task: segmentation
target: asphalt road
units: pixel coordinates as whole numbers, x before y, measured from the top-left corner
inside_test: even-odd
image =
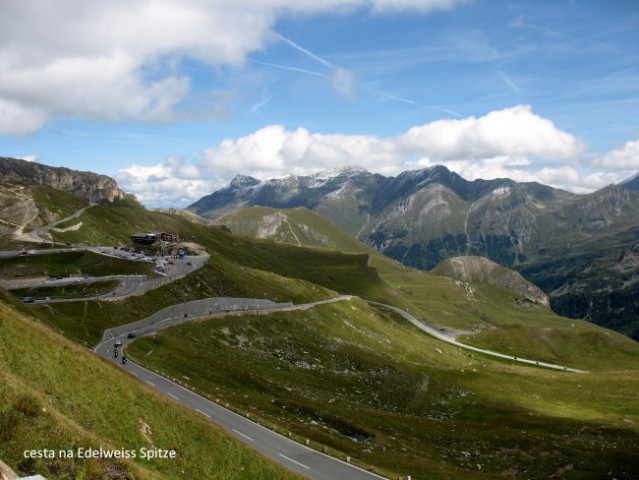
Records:
[[[406,311],[400,309],[392,306],[372,301],[367,301],[368,303],[381,306],[392,310],[398,313],[403,317],[422,331],[443,341],[457,346],[461,348],[492,356],[506,359],[522,363],[534,365],[540,367],[575,373],[589,373],[586,371],[580,370],[565,366],[547,363],[508,355],[472,346],[459,342],[453,338],[443,333],[437,329],[421,322]]]
[[[77,217],[81,216],[88,208],[95,206],[95,204],[91,204],[87,206],[80,209],[71,215],[65,218],[58,220],[55,222],[35,229],[28,234],[32,241],[40,243],[62,244],[63,243],[55,242],[43,238],[39,235],[46,232],[52,228],[56,225]]]
[[[286,437],[274,432],[203,397],[177,384],[130,361],[125,364],[121,364],[122,352],[126,345],[134,340],[124,334],[104,341],[96,346],[94,351],[136,377],[143,382],[177,402],[193,409],[225,429],[232,435],[272,460],[288,469],[314,480],[370,480],[385,478],[309,448]],[[284,305],[280,310],[311,308],[316,305],[346,300],[352,297],[346,296],[325,301],[297,306]],[[143,335],[149,335],[160,329],[169,326],[165,323],[158,323],[154,328],[144,327]],[[119,356],[114,358],[114,345],[116,341],[122,342]],[[272,308],[266,311],[273,312]]]
[[[113,301],[130,296],[142,295],[147,291],[183,277],[205,265],[209,261],[210,255],[202,255],[198,256],[189,256],[182,259],[172,259],[173,264],[169,265],[166,274],[158,278],[149,278],[145,275],[125,275],[94,277],[84,278],[80,277],[66,278],[58,280],[50,280],[44,283],[37,279],[30,283],[21,284],[20,288],[59,286],[71,284],[90,283],[97,281],[115,279],[120,281],[120,285],[110,292],[85,298],[63,299],[50,298],[50,300],[38,299],[33,303],[45,303],[70,302],[94,299],[94,300]],[[121,258],[113,254],[109,247],[76,246],[78,247],[43,249],[27,256],[84,250],[92,252],[97,254]],[[20,251],[1,251],[0,257],[13,257],[20,256]]]

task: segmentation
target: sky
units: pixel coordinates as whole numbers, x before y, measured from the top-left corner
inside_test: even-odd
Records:
[[[639,1],[630,0],[95,0],[2,0],[0,15],[0,155],[109,175],[148,207],[183,207],[226,185],[238,173],[263,179],[310,174],[337,166],[357,166],[388,176],[407,170],[444,165],[469,180],[507,177],[519,181],[535,181],[583,194],[630,177],[639,171]]]

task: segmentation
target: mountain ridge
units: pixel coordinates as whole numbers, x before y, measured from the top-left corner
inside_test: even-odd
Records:
[[[634,177],[619,185],[610,185],[589,194],[576,194],[534,182],[518,182],[507,178],[469,181],[442,166],[404,172],[394,177],[387,177],[361,170],[339,171],[317,183],[317,175],[288,177],[260,182],[240,191],[229,187],[202,199],[189,207],[191,211],[212,219],[238,208],[258,206],[277,208],[305,207],[322,215],[380,252],[409,266],[430,271],[445,259],[461,256],[481,256],[518,271],[544,289],[558,313],[607,325],[612,311],[607,308],[574,308],[582,302],[573,298],[570,309],[557,299],[567,292],[582,292],[583,298],[590,296],[598,299],[593,303],[603,306],[610,303],[611,298],[620,293],[626,298],[639,297],[639,284],[631,279],[611,290],[596,288],[576,288],[587,276],[589,285],[596,283],[588,272],[589,265],[604,257],[602,278],[614,278],[616,263],[611,261],[607,250],[625,245],[630,252],[639,241],[635,232],[639,224],[639,190],[631,189]],[[620,331],[639,339],[639,327],[633,315],[617,308],[615,314],[627,315],[621,324],[634,325]],[[572,262],[574,256],[585,258],[582,262]],[[561,272],[559,284],[553,279]],[[633,266],[639,273],[639,261]],[[620,322],[615,320],[615,328],[619,329]]]
[[[91,203],[103,201],[112,202],[117,199],[124,199],[126,194],[118,186],[116,181],[110,177],[90,172],[82,172],[62,167],[53,167],[35,162],[6,157],[0,157],[0,179],[5,180],[21,181],[32,184],[47,185],[73,194]]]

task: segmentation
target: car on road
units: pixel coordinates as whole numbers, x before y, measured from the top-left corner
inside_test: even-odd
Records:
[[[128,334],[127,337],[127,338],[131,339],[136,338],[136,334],[132,332]]]
[[[21,301],[24,303],[33,303],[35,302],[35,298],[33,297],[26,297]]]

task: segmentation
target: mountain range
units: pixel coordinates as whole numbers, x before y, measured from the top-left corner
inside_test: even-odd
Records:
[[[354,236],[388,256],[417,269],[430,270],[446,259],[459,256],[481,256],[518,271],[548,294],[553,308],[560,314],[589,320],[639,338],[639,189],[638,176],[586,195],[580,195],[533,182],[516,182],[510,179],[479,180],[469,181],[441,166],[404,172],[395,177],[387,177],[352,167],[330,170],[307,176],[291,176],[263,181],[240,174],[226,187],[202,198],[188,207],[190,211],[211,219],[241,208],[260,206],[279,208],[304,207],[322,215]]]

